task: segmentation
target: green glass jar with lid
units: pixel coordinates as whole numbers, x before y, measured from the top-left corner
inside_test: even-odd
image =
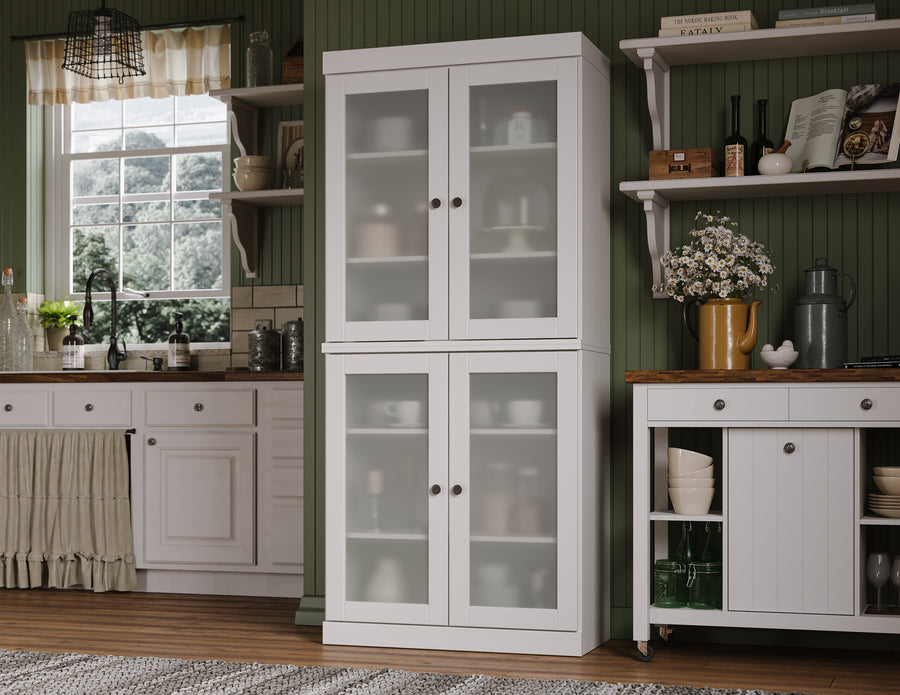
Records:
[[[687,603],[686,566],[674,560],[660,559],[655,562],[653,572],[654,606],[669,608],[684,607]]]

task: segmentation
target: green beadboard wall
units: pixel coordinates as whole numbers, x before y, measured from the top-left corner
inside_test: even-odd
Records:
[[[33,0],[26,3],[4,3],[0,11],[0,63],[5,67],[0,73],[0,131],[7,135],[4,151],[7,164],[0,171],[0,265],[14,267],[17,291],[43,292],[43,218],[42,107],[27,107],[26,102],[27,85],[22,42],[10,42],[9,36],[64,33],[70,11],[100,7],[99,0]],[[189,4],[179,0],[114,0],[110,6],[138,19],[143,24],[157,24],[243,15],[245,21],[232,24],[232,85],[243,86],[244,57],[250,31],[269,30],[273,51],[273,80],[280,83],[282,57],[302,34],[303,2],[284,0],[193,0]],[[302,208],[266,208],[260,214],[261,236],[259,277],[253,281],[243,278],[236,251],[231,264],[232,285],[302,284]],[[278,121],[302,119],[301,107],[264,110],[260,119],[260,153],[275,153]]]
[[[582,31],[611,59],[612,267],[612,617],[614,638],[631,638],[631,396],[623,375],[629,369],[696,368],[696,347],[682,326],[681,306],[674,301],[650,299],[651,278],[642,208],[618,192],[619,181],[647,179],[651,138],[644,75],[617,50],[621,39],[656,36],[661,16],[721,10],[752,9],[761,27],[773,27],[779,9],[834,4],[832,0],[449,0],[306,0],[307,122],[314,121],[308,134],[315,144],[314,172],[323,175],[323,150],[318,129],[323,117],[321,51],[572,31]],[[891,226],[900,223],[900,194],[817,196],[675,204],[672,209],[672,244],[681,244],[697,210],[719,210],[737,219],[743,232],[772,246],[778,290],[762,295],[760,345],[793,336],[793,303],[802,291],[803,270],[820,257],[856,278],[859,293],[849,319],[849,357],[900,352],[900,242],[892,237]],[[900,81],[900,52],[680,67],[672,69],[672,147],[720,147],[730,125],[730,94],[742,94],[741,130],[751,141],[755,132],[755,99],[769,99],[768,131],[772,141],[781,141],[792,99],[859,82]],[[322,263],[323,190],[308,183],[306,228],[316,228],[318,265]],[[880,18],[900,17],[898,2],[875,1]],[[738,641],[745,637],[721,630],[711,638]],[[318,431],[317,468],[322,472],[322,431]],[[323,586],[321,555],[317,555],[316,582]],[[322,546],[321,528],[306,541]],[[322,293],[321,272],[316,279],[316,291]],[[764,367],[755,354],[754,367]]]

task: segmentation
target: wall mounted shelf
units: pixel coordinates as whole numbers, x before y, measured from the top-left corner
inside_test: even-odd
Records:
[[[622,40],[619,45],[621,51],[637,66],[644,70],[647,83],[647,97],[652,129],[653,150],[670,149],[670,68],[674,66],[896,50],[900,36],[900,18],[845,25],[831,25],[790,29],[763,29],[702,37],[665,37]],[[648,248],[651,259],[653,285],[662,285],[664,272],[658,260],[669,246],[670,233],[669,206],[670,201],[900,191],[900,169],[881,169],[877,170],[821,172],[764,177],[715,178],[620,182],[619,190],[643,205],[647,223]],[[653,298],[668,298],[664,292],[653,292]]]
[[[232,238],[240,253],[242,267],[247,278],[255,278],[258,274],[258,207],[267,207],[303,205],[303,189],[271,189],[256,191],[226,191],[210,194],[210,199],[223,201],[223,220],[228,218],[231,224]],[[259,109],[302,105],[305,85],[297,84],[250,87],[211,91],[209,95],[227,104],[233,139],[240,150],[249,154],[257,154],[258,140],[258,117]]]

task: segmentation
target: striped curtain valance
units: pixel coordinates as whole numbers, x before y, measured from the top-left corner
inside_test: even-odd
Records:
[[[157,98],[203,94],[211,90],[229,88],[231,69],[230,30],[228,24],[195,28],[142,31],[142,46],[146,75],[126,78],[121,84],[114,78],[97,80],[88,78],[62,68],[66,40],[62,38],[24,42],[29,89],[27,102],[32,105],[45,105],[83,103],[148,97]]]

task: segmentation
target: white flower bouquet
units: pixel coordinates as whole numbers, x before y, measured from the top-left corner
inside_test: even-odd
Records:
[[[663,291],[681,303],[687,298],[711,299],[718,298],[738,298],[747,294],[751,287],[765,288],[775,268],[770,259],[770,251],[763,243],[756,242],[737,232],[737,224],[728,217],[698,212],[690,234],[693,238],[689,243],[674,250],[666,251],[660,259],[666,273],[663,286],[654,286],[654,290]]]

